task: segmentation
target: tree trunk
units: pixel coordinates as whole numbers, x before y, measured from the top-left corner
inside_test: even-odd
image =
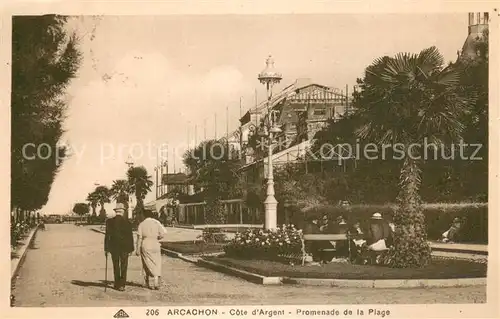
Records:
[[[394,267],[401,268],[422,267],[428,264],[431,259],[431,250],[428,244],[421,198],[419,192],[421,181],[421,172],[416,160],[406,157],[401,170],[400,179],[400,191],[397,200],[397,207],[394,216],[395,231],[394,236],[394,246],[390,254],[390,264]]]

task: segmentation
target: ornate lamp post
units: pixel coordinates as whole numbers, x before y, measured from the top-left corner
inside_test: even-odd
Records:
[[[128,217],[131,219],[133,219],[133,211],[132,207],[133,203],[133,196],[129,196],[129,202],[127,216]],[[129,155],[125,163],[128,167],[128,169],[131,169],[134,165],[134,163],[132,157]]]
[[[268,155],[268,168],[266,200],[264,201],[265,211],[265,229],[276,229],[277,225],[277,205],[278,203],[275,197],[273,174],[273,169],[272,158],[273,152],[272,148],[273,144],[273,136],[281,131],[276,125],[275,121],[273,119],[273,114],[271,110],[271,102],[273,86],[281,81],[282,76],[274,67],[274,61],[270,55],[266,61],[266,67],[258,76],[258,78],[261,83],[266,85],[267,95],[267,117],[265,121],[265,130],[264,135],[267,139]]]

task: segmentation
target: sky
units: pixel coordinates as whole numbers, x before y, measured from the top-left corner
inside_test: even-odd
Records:
[[[68,116],[65,122],[66,133],[61,141],[70,148],[71,157],[65,160],[53,184],[48,203],[41,211],[46,214],[62,214],[70,211],[74,203],[85,201],[86,196],[98,184],[110,186],[114,180],[125,178],[127,167],[125,163],[130,155],[135,165],[144,165],[155,181],[154,168],[157,162],[157,147],[166,143],[169,172],[182,170],[181,155],[186,148],[204,139],[224,136],[227,125],[230,131],[238,128],[241,98],[243,112],[254,106],[256,99],[260,102],[266,95],[264,86],[257,81],[257,74],[264,69],[267,56],[271,54],[275,61],[275,66],[284,76],[276,90],[291,84],[298,78],[309,78],[318,83],[343,89],[348,85],[352,87],[358,77],[362,77],[364,69],[378,57],[403,52],[416,53],[431,46],[436,46],[448,61],[454,61],[467,36],[467,13],[457,14],[397,14],[261,15],[83,16],[73,17],[67,27],[79,37],[83,59],[77,77],[71,83],[67,91]],[[155,187],[146,198],[146,202],[154,199]],[[105,207],[109,211],[114,207],[112,203]]]

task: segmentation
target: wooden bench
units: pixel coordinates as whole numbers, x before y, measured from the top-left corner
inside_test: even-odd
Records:
[[[348,234],[304,234],[302,237],[302,265],[304,265],[307,254],[305,250],[305,241],[347,241],[348,243],[348,254],[349,262],[351,259],[351,244],[350,244],[352,237]],[[331,249],[320,249],[323,251],[337,251],[333,248]]]

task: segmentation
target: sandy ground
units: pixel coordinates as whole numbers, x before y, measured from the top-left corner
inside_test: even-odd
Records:
[[[312,304],[385,304],[389,303],[408,304],[443,303],[479,303],[486,302],[486,287],[395,289],[341,288],[294,286],[262,286],[196,266],[178,259],[163,256],[163,274],[161,291],[152,291],[144,288],[139,257],[133,256],[129,258],[128,285],[126,292],[115,291],[111,287],[104,291],[105,258],[103,251],[103,235],[92,231],[86,227],[79,227],[68,224],[47,225],[47,230],[38,232],[34,246],[29,251],[13,290],[16,300],[15,306],[27,307],[70,306],[176,306],[189,305]],[[112,280],[112,266],[109,258],[108,267],[108,279]]]

